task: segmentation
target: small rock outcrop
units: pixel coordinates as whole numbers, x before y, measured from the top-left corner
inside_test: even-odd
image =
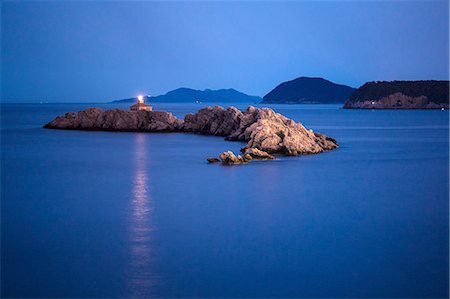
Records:
[[[221,161],[219,159],[214,157],[209,157],[211,158],[207,158],[207,161],[210,163],[216,163]]]
[[[227,165],[236,164],[241,164],[249,162],[251,160],[246,160],[240,155],[236,156],[232,151],[227,151],[220,154],[219,157],[223,164],[229,164]]]
[[[231,106],[227,109],[218,106],[203,108],[196,113],[186,115],[182,121],[169,112],[153,111],[127,111],[119,109],[108,110],[104,111],[98,108],[90,108],[76,113],[70,112],[58,117],[46,124],[43,128],[74,130],[134,131],[145,132],[188,132],[218,136],[223,136],[226,140],[247,142],[245,146],[241,149],[243,156],[234,154],[230,151],[222,153],[219,158],[207,158],[208,162],[212,163],[220,161],[225,164],[239,164],[246,163],[252,160],[268,160],[276,158],[272,154],[279,154],[292,156],[317,153],[338,148],[337,142],[332,138],[305,128],[301,123],[297,123],[290,119],[267,108],[260,109],[250,106],[243,111]]]
[[[276,158],[272,155],[271,155],[264,151],[260,150],[256,148],[245,148],[247,149],[242,149],[242,150],[244,154],[244,158],[248,157],[247,158],[247,160],[253,160],[251,159],[260,160],[272,160]]]
[[[264,151],[262,151],[256,148],[244,148],[240,150],[244,155],[235,155],[232,151],[228,151],[224,152],[219,155],[219,159],[215,159],[214,162],[219,162],[220,160],[223,164],[230,165],[241,164],[245,164],[254,160],[272,160],[276,158]],[[207,158],[208,162],[213,163],[212,160],[214,158]]]

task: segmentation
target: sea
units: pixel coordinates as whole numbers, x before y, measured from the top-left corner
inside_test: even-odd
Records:
[[[143,133],[68,131],[43,129],[43,125],[58,115],[91,107],[128,109],[126,104],[1,104],[1,297],[68,298],[162,297],[169,298],[280,298],[376,298],[447,297],[449,290],[449,112],[437,110],[346,110],[337,105],[257,105],[271,108],[311,129],[335,138],[340,146],[338,150],[298,157],[279,157],[273,161],[262,161],[236,166],[208,164],[206,159],[227,150],[238,152],[244,143],[226,141],[221,137],[182,133]],[[178,118],[209,104],[155,103],[153,109],[173,112]],[[240,103],[235,106],[244,110],[249,104]],[[227,103],[213,103],[227,108]]]

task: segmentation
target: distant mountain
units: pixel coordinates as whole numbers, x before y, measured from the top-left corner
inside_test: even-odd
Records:
[[[249,102],[256,103],[261,101],[261,98],[257,96],[251,96],[238,91],[234,89],[223,89],[215,90],[207,89],[203,90],[198,90],[187,88],[179,88],[162,95],[152,97],[146,96],[145,100],[151,102],[174,102],[193,103],[197,101],[200,102],[227,102],[231,103],[238,102]],[[136,97],[127,99],[113,101],[113,103],[131,103],[136,101]]]
[[[370,82],[366,83],[355,91],[345,103],[343,108],[376,109],[449,109],[449,81],[423,80],[421,81],[386,81]]]
[[[321,104],[344,103],[350,96],[355,89],[348,86],[336,84],[322,78],[317,78],[301,77],[290,81],[282,83],[275,88],[263,97],[263,103],[284,104]]]

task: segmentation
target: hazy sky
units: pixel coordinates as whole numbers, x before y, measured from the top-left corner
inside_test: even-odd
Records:
[[[157,95],[179,87],[202,89],[234,88],[249,94],[263,96],[281,82],[304,76],[323,77],[337,83],[358,87],[366,81],[404,79],[448,79],[448,1],[426,1],[419,2],[399,1],[386,1],[358,2],[352,1],[226,2],[94,2],[90,1],[32,2],[1,1],[1,101],[99,102],[133,96],[139,93]]]

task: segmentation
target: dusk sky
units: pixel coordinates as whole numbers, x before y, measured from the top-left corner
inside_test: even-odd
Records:
[[[278,84],[301,76],[322,77],[337,83],[358,87],[367,81],[390,80],[448,79],[448,1],[411,2],[407,1],[373,2],[340,1],[328,2],[135,2],[26,2],[2,1],[1,6],[1,97],[3,102],[101,102],[133,96],[139,93],[158,95],[179,87],[202,89],[234,88],[247,94],[263,96]]]

